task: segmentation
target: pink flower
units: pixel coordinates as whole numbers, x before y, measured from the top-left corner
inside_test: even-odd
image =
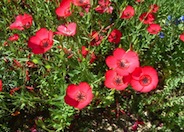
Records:
[[[184,33],[183,33],[182,34],[181,33],[179,37],[180,39],[180,40],[184,42]]]
[[[123,90],[128,86],[130,81],[130,77],[129,75],[127,76],[123,76],[119,75],[116,71],[112,70],[108,70],[105,75],[105,83],[104,83],[107,88],[119,90]]]
[[[76,33],[76,27],[77,27],[76,23],[73,22],[71,23],[58,26],[57,30],[60,32],[54,32],[57,34],[67,36],[74,36]]]
[[[58,16],[61,17],[65,17],[63,18],[69,17],[72,13],[70,8],[72,3],[72,0],[62,0],[59,7],[58,8],[57,7],[55,11]]]
[[[128,75],[134,71],[136,67],[139,67],[139,59],[137,53],[136,53],[132,51],[125,51],[125,50],[121,48],[116,48],[118,49],[115,49],[112,56],[108,56],[106,59],[106,63],[107,65],[110,69],[114,69],[119,75],[124,76]]]
[[[147,29],[147,31],[151,34],[158,34],[160,32],[161,28],[159,24],[150,24]]]
[[[8,38],[8,40],[13,41],[17,41],[19,39],[19,35],[18,34],[14,34]]]
[[[110,35],[108,37],[108,41],[112,43],[118,44],[121,40],[122,34],[119,30],[115,29],[110,33]]]
[[[78,85],[71,84],[69,85],[68,86],[66,90],[66,94],[64,98],[66,104],[67,104],[76,108],[81,109],[82,109],[88,105],[92,101],[93,97],[92,89],[89,84],[85,82],[82,82]]]
[[[31,15],[25,13],[24,15],[18,15],[16,18],[15,22],[12,23],[9,28],[12,30],[14,29],[21,30],[25,30],[23,29],[28,28],[32,25],[32,21],[33,19]]]
[[[133,17],[135,13],[135,11],[133,7],[128,5],[123,11],[121,17],[123,19],[129,19]]]
[[[155,19],[154,15],[152,13],[144,12],[146,13],[142,13],[139,18],[139,20],[145,24],[152,24]]]
[[[42,28],[35,33],[37,34],[29,38],[28,45],[29,48],[31,48],[33,53],[36,54],[42,54],[46,52],[51,49],[51,48],[53,44],[53,32],[44,28]]]
[[[145,93],[155,89],[157,87],[158,81],[158,75],[155,69],[150,66],[147,66],[143,67],[139,67],[134,70],[132,74],[131,73],[132,78],[130,83],[133,89],[137,91]]]

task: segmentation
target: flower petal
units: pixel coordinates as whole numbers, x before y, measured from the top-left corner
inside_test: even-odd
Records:
[[[143,88],[143,86],[138,82],[140,81],[136,80],[132,79],[130,82],[130,84],[135,91],[139,91],[140,92]]]
[[[122,59],[122,58],[124,55],[126,51],[125,50],[121,48],[118,48],[114,50],[113,55],[116,59]]]
[[[28,47],[31,48],[37,48],[39,46],[41,41],[40,40],[37,36],[33,36],[29,38],[28,43]]]
[[[81,82],[77,87],[78,87],[78,90],[83,92],[86,93],[90,90],[92,90],[89,84],[85,82]]]
[[[46,28],[42,28],[36,32],[36,36],[41,40],[49,38],[48,37],[49,32]]]
[[[112,56],[108,56],[105,61],[106,61],[107,66],[110,68],[116,68],[117,66],[117,62],[116,58]]]
[[[79,90],[79,87],[73,84],[72,84],[68,85],[68,86],[66,90],[66,95],[70,96],[69,97],[74,99],[77,94]]]
[[[152,89],[153,91],[153,86],[151,84],[147,86],[144,86],[144,87],[140,92],[146,93],[151,91]]]
[[[76,107],[78,106],[79,102],[70,97],[71,96],[65,95],[64,99],[65,103],[71,106]]]
[[[116,75],[116,72],[112,70],[108,70],[105,74],[105,80],[104,85],[108,88],[115,88],[115,85],[113,84],[113,80]]]

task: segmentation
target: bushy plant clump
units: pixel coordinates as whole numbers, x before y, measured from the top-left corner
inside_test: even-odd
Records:
[[[183,94],[184,90],[184,73],[183,66],[184,62],[183,58],[184,54],[184,3],[180,0],[173,1],[169,0],[156,0],[152,1],[136,0],[126,1],[118,0],[54,0],[2,0],[0,3],[0,11],[1,15],[0,24],[0,114],[0,131],[63,131],[71,125],[71,121],[78,115],[89,113],[98,109],[110,109],[115,108],[117,119],[121,113],[129,117],[133,121],[127,120],[126,128],[135,131],[141,128],[142,131],[182,131],[184,120],[184,98]]]

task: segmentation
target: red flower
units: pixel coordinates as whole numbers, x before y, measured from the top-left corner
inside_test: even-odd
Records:
[[[16,87],[10,90],[10,95],[13,95],[16,91],[20,90],[20,87]]]
[[[150,5],[150,8],[152,13],[156,13],[158,11],[159,7],[157,4],[152,4],[154,5]]]
[[[93,51],[90,56],[91,57],[90,60],[90,64],[91,64],[96,60],[96,56]]]
[[[107,88],[109,88],[119,90],[124,90],[128,85],[130,81],[130,77],[129,75],[127,76],[123,76],[119,75],[116,71],[112,70],[108,70],[105,75],[105,83],[104,83]]]
[[[18,15],[16,18],[15,22],[11,24],[9,28],[12,30],[15,29],[20,30],[24,30],[24,28],[29,28],[32,24],[32,19],[33,19],[31,15],[25,13],[24,15]]]
[[[42,54],[51,49],[51,48],[53,44],[53,32],[44,28],[41,28],[41,29],[37,31],[35,36],[30,37],[28,43],[28,47],[31,48],[33,53],[36,54]]]
[[[3,85],[2,80],[0,80],[0,93],[3,89],[2,90]]]
[[[95,46],[101,45],[99,44],[102,42],[103,36],[99,35],[99,33],[95,31],[93,31],[92,34],[92,42],[91,40],[90,45]]]
[[[112,3],[108,0],[98,0],[98,4],[102,6],[107,6],[111,4]]]
[[[82,8],[87,14],[90,10],[90,5],[84,5],[86,6],[82,6]],[[80,16],[84,16],[84,12],[79,12]]]
[[[123,11],[121,17],[123,19],[129,19],[133,17],[135,13],[135,11],[133,7],[128,5]]]
[[[155,89],[158,83],[158,76],[156,70],[150,66],[146,66],[144,67],[140,67],[136,68],[132,74],[131,73],[132,78],[130,83],[133,89],[137,91],[147,93],[145,92],[150,92],[150,91]]]
[[[77,6],[83,6],[90,5],[90,0],[73,0],[73,4]]]
[[[70,8],[72,1],[73,0],[62,0],[59,7],[58,8],[57,7],[55,11],[58,16],[60,17],[64,17],[65,18],[71,15],[72,13],[70,9]]]
[[[14,34],[8,38],[8,40],[13,41],[17,41],[19,39],[19,35],[18,34]]]
[[[179,38],[180,38],[180,40],[184,42],[184,33],[182,33]]]
[[[81,53],[84,58],[86,58],[89,53],[88,49],[84,46],[82,46],[82,48]],[[96,60],[96,56],[95,56],[94,52],[90,52],[90,64],[91,64]],[[79,61],[81,61],[80,58]]]
[[[153,14],[152,13],[144,12],[146,13],[142,13],[139,18],[139,20],[145,24],[152,24],[155,18]]]
[[[131,126],[132,131],[137,131],[138,125],[143,125],[144,123],[144,122],[137,120],[132,126],[132,128]]]
[[[110,14],[112,13],[113,9],[113,7],[109,5],[111,5],[111,2],[108,0],[99,0],[98,3],[99,5],[95,8],[95,12],[96,11],[101,14],[106,12]]]
[[[76,23],[72,22],[73,23],[70,23],[66,25],[62,25],[58,26],[57,30],[60,31],[55,33],[58,34],[66,36],[74,36],[76,33],[76,27],[77,27]]]
[[[151,34],[158,34],[160,32],[161,28],[159,24],[150,24],[147,29],[147,31]]]
[[[136,67],[139,67],[139,60],[138,56],[135,52],[131,51],[127,51],[127,53],[124,49],[120,48],[118,48],[114,50],[113,55],[114,56],[108,56],[106,59],[106,63],[108,67],[115,70],[119,75],[124,76],[128,75],[134,71]]]
[[[86,46],[82,46],[82,48],[81,52],[83,57],[86,57],[88,53],[88,48],[87,50]]]
[[[21,68],[22,66],[20,62],[18,60],[14,59],[13,60],[13,65],[18,68]]]
[[[115,29],[114,29],[110,34],[108,37],[108,41],[112,43],[118,44],[121,40],[120,40],[122,36],[122,34],[119,30]]]
[[[65,103],[69,105],[79,109],[83,109],[85,107],[91,102],[93,97],[92,90],[89,84],[85,82],[82,82],[78,85],[73,85],[75,84],[68,85],[67,89],[66,90],[66,94],[64,98],[65,102]]]

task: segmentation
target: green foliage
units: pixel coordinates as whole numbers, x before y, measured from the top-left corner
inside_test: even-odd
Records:
[[[62,131],[71,124],[75,114],[80,112],[64,103],[64,98],[66,89],[69,84],[77,84],[83,81],[88,82],[93,89],[94,97],[93,102],[83,111],[87,112],[99,108],[107,108],[118,101],[121,108],[132,115],[136,119],[140,119],[146,122],[151,122],[151,127],[146,129],[150,131],[157,131],[160,124],[164,124],[159,131],[183,131],[184,115],[184,74],[183,65],[184,43],[179,39],[179,35],[184,31],[184,22],[176,23],[177,19],[184,14],[184,4],[181,0],[171,1],[162,0],[146,1],[140,4],[133,1],[111,0],[114,10],[112,14],[105,13],[101,15],[94,10],[98,4],[97,0],[91,1],[91,8],[89,13],[85,13],[81,7],[72,6],[72,16],[65,19],[58,19],[55,13],[55,9],[59,6],[60,1],[41,0],[2,0],[0,3],[0,11],[1,15],[0,22],[0,78],[3,82],[3,90],[0,94],[0,131],[18,131],[16,130],[29,131],[36,123],[37,129],[45,131]],[[145,94],[141,94],[134,91],[129,87],[123,91],[118,91],[107,89],[104,85],[104,74],[108,68],[105,63],[105,59],[108,55],[112,55],[113,50],[118,47],[122,47],[127,51],[131,46],[139,55],[141,66],[151,65],[156,69],[159,75],[159,84],[156,90]],[[77,34],[73,37],[54,36],[54,46],[49,51],[42,55],[36,55],[31,52],[27,45],[28,39],[39,29],[44,27],[55,32],[59,25],[67,22],[77,22]],[[150,4],[158,4],[160,8],[156,16],[156,22],[161,25],[164,38],[160,38],[159,35],[150,35],[146,30],[147,26],[139,21],[140,14],[149,10]],[[9,25],[14,21],[16,16],[23,13],[27,13],[33,15],[33,25],[28,29],[21,31],[8,29]],[[120,30],[123,34],[120,45],[111,44],[107,39],[108,35],[115,28]],[[131,20],[124,20],[120,19],[120,14],[127,4],[134,6],[136,14]],[[102,43],[98,46],[92,46],[88,44],[93,39],[89,37],[92,31],[98,31],[103,37]],[[81,46],[86,46],[90,53],[95,53],[97,59],[91,65],[89,53],[85,59],[81,54]],[[12,42],[7,39],[14,33],[19,34],[19,40]],[[79,12],[84,12],[83,16],[79,16]],[[167,19],[168,15],[172,16],[171,20]],[[29,74],[30,80],[26,80]],[[33,87],[32,91],[27,87]],[[7,41],[8,46],[4,46]],[[17,65],[16,61],[20,62]],[[30,62],[31,66],[27,64]],[[106,32],[102,31],[106,29]]]

